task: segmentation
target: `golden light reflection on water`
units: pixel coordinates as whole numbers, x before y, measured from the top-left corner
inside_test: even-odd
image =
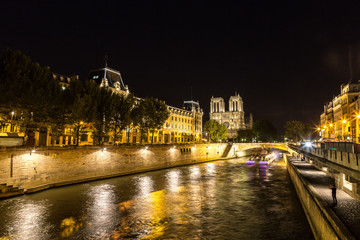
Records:
[[[180,224],[189,224],[185,217],[188,210],[188,198],[186,197],[185,188],[182,186],[170,189],[171,194],[167,193],[168,190],[164,189],[150,193],[146,198],[141,197],[128,201],[122,202],[117,206],[122,216],[119,228],[111,234],[111,239],[119,239],[126,238],[130,236],[136,236],[137,239],[154,239],[161,238],[164,234],[168,226],[170,219],[173,223]],[[171,220],[168,216],[171,216]]]
[[[170,223],[178,228],[185,228],[191,223],[197,225],[201,223],[195,220],[194,215],[201,214],[204,199],[206,195],[213,197],[216,191],[216,181],[213,180],[206,184],[206,191],[201,183],[194,186],[191,183],[188,189],[181,185],[181,170],[175,169],[166,173],[166,188],[159,191],[153,191],[154,187],[154,181],[148,176],[137,178],[137,190],[138,194],[131,200],[122,202],[118,204],[118,208],[122,217],[118,229],[111,234],[111,239],[133,238],[140,239],[158,239],[163,237],[166,232],[171,232],[169,221]],[[199,166],[192,166],[189,173],[191,181],[195,181],[199,180],[201,176],[201,172]],[[216,173],[215,164],[211,164],[205,168],[206,174],[210,175]]]
[[[68,237],[74,232],[78,231],[83,225],[83,223],[79,221],[80,222],[76,222],[76,221],[73,217],[69,217],[62,220],[60,227],[62,229],[61,236],[64,237]]]
[[[2,236],[1,238],[0,236],[0,240],[10,240],[12,239],[8,236]]]
[[[177,228],[185,228],[190,224],[196,228],[201,224],[200,220],[193,216],[201,214],[206,197],[210,208],[215,207],[216,184],[216,179],[213,177],[216,173],[216,166],[213,162],[205,165],[203,174],[209,178],[205,185],[198,182],[202,177],[201,167],[197,166],[193,166],[189,168],[189,176],[191,182],[197,182],[196,184],[189,184],[187,189],[183,186],[181,181],[182,175],[181,170],[177,169],[170,170],[165,174],[166,182],[166,188],[159,191],[153,191],[154,187],[154,182],[150,177],[146,176],[139,177],[136,182],[137,186],[137,194],[135,198],[131,200],[122,202],[118,204],[118,208],[122,216],[120,225],[117,230],[112,233],[111,239],[133,238],[142,239],[155,239],[162,238],[166,233],[173,232],[169,223]]]

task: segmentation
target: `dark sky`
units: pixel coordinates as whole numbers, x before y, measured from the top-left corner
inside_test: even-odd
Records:
[[[226,103],[236,90],[244,100],[245,115],[253,114],[255,120],[266,119],[271,121],[280,129],[287,120],[302,120],[313,124],[317,123],[324,104],[340,93],[340,84],[359,79],[360,49],[360,1],[255,1],[184,1],[139,1],[68,1],[0,1],[0,49],[7,47],[20,50],[41,64],[50,66],[52,71],[66,75],[79,74],[81,79],[86,79],[90,69],[104,67],[104,54],[109,56],[109,66],[121,72],[125,83],[135,95],[141,97],[152,96],[165,100],[167,104],[181,107],[183,100],[190,99],[192,90],[193,100],[199,100],[204,112],[204,120],[209,119],[209,103],[211,96],[223,97]]]

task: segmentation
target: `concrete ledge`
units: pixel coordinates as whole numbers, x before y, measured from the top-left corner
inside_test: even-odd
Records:
[[[90,177],[77,179],[73,179],[64,181],[48,183],[25,189],[26,190],[22,189],[22,192],[14,192],[12,195],[3,197],[3,195],[0,195],[0,199],[5,198],[17,196],[25,194],[30,194],[38,192],[52,188],[59,187],[88,182],[105,179],[135,174],[171,168],[197,164],[202,163],[221,160],[228,160],[236,157],[231,158],[224,158],[193,160],[189,160],[188,162],[172,163],[167,163],[164,165],[155,166],[150,168],[119,172],[110,174],[101,175]]]
[[[296,167],[295,168],[291,162],[292,161],[288,161],[287,168],[292,180],[307,217],[316,239],[356,239],[347,228],[340,220],[336,215],[327,205],[322,199],[315,194],[315,189],[301,176]]]
[[[1,193],[0,195],[0,199],[3,199],[12,197],[16,196],[23,195],[25,191],[24,189],[18,189],[18,190],[5,193]]]

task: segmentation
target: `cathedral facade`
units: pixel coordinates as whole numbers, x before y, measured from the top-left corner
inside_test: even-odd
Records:
[[[249,120],[246,124],[245,119],[245,115],[243,107],[243,101],[239,94],[230,97],[228,107],[228,111],[226,111],[226,107],[224,99],[220,97],[212,97],[210,103],[210,120],[215,120],[224,125],[228,128],[228,139],[237,138],[237,131],[240,129],[251,129],[253,123],[252,114],[250,114]]]

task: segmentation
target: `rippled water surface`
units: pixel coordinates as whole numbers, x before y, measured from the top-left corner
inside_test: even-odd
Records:
[[[313,239],[312,233],[285,167],[280,162],[268,167],[246,166],[244,158],[232,160],[212,162],[146,173],[54,189],[38,193],[0,201],[0,239],[104,239]]]

